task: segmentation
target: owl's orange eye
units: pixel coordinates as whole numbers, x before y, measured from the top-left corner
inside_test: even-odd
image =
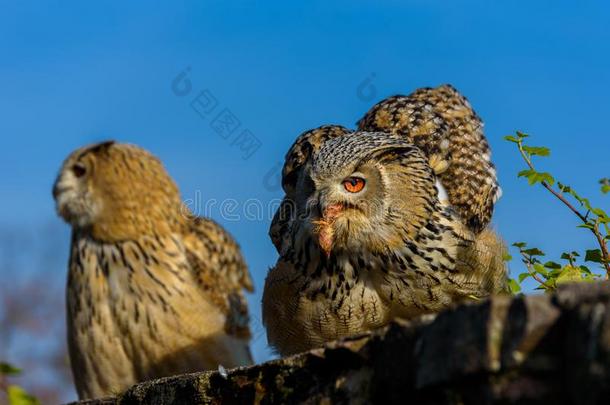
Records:
[[[349,177],[343,181],[343,185],[346,190],[351,193],[357,193],[361,191],[364,187],[365,185],[365,180],[361,178],[357,177]]]

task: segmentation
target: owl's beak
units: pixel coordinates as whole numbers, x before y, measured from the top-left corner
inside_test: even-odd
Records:
[[[314,223],[317,227],[318,239],[319,246],[328,258],[331,252],[334,240],[334,230],[333,226],[336,219],[344,209],[343,203],[336,203],[327,206],[322,209],[322,218]]]

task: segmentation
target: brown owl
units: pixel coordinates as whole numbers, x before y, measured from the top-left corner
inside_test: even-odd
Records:
[[[194,217],[182,203],[177,187],[158,159],[139,147],[107,141],[72,152],[63,164],[53,190],[58,212],[73,228],[67,290],[68,338],[71,363],[76,386],[80,399],[115,394],[140,381],[174,374],[250,364],[248,312],[243,290],[252,291],[252,283],[238,246],[229,234],[210,219]]]
[[[270,344],[282,354],[289,354],[319,346],[328,341],[380,327],[397,317],[408,318],[441,310],[466,299],[481,298],[505,289],[507,276],[503,258],[505,247],[495,233],[487,227],[495,200],[499,192],[487,145],[479,126],[480,122],[462,97],[452,87],[444,86],[435,90],[423,89],[413,93],[413,106],[378,123],[386,126],[382,132],[368,131],[351,132],[343,127],[326,126],[305,133],[299,137],[287,155],[283,175],[283,184],[286,196],[273,220],[270,235],[280,254],[277,264],[267,276],[263,298],[263,317]],[[375,114],[391,98],[379,104],[359,123],[365,127]],[[484,156],[469,156],[470,162],[482,162],[483,166],[478,173],[465,159],[467,150]],[[460,179],[445,176],[447,172],[467,177]],[[472,177],[477,173],[488,176],[475,181]],[[393,121],[404,123],[404,131],[394,130],[401,127]]]

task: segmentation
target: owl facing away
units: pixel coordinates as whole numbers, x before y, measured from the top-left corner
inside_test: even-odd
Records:
[[[458,136],[471,137],[462,124],[444,122],[444,131],[421,131],[353,132],[339,126],[325,126],[305,133],[299,137],[287,155],[283,174],[285,198],[272,222],[270,235],[280,254],[277,264],[267,276],[263,298],[263,320],[267,329],[269,342],[280,354],[289,354],[317,347],[328,341],[380,327],[397,317],[408,318],[441,310],[455,303],[471,298],[481,298],[505,289],[506,269],[502,259],[505,248],[501,240],[487,226],[498,190],[492,165],[486,166],[488,178],[479,182],[441,178],[453,166],[454,174],[465,168],[461,144],[469,144]],[[487,192],[492,196],[481,206],[477,200],[468,201],[463,195]],[[423,110],[432,115],[429,108],[443,110],[441,105],[423,102]],[[440,118],[446,121],[464,116],[455,113]],[[404,114],[415,114],[416,107],[406,110]],[[407,117],[406,121],[424,125],[417,120]],[[375,107],[365,118],[374,116]],[[484,144],[478,147],[488,150],[483,137]],[[467,192],[454,187],[468,187]],[[412,130],[414,124],[404,124]]]
[[[63,164],[53,190],[58,213],[73,227],[67,289],[68,340],[71,364],[76,387],[81,399],[115,394],[140,381],[182,373],[250,364],[248,312],[243,290],[252,291],[252,283],[238,246],[227,232],[211,220],[194,216],[182,203],[177,187],[158,159],[139,147],[112,142],[105,142],[80,149],[72,153]]]

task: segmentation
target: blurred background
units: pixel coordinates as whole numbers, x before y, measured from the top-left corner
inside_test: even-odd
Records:
[[[228,229],[240,242],[256,284],[256,293],[249,297],[254,335],[253,349],[257,362],[272,358],[260,320],[260,301],[265,274],[278,257],[266,234],[274,206],[282,195],[278,180],[283,155],[299,133],[332,122],[350,127],[371,105],[392,94],[406,94],[419,87],[451,83],[467,96],[485,123],[504,193],[496,211],[494,224],[509,243],[524,240],[557,257],[563,250],[590,247],[588,234],[575,228],[576,218],[541,189],[531,188],[515,174],[524,167],[513,146],[501,138],[519,129],[534,136],[530,143],[551,147],[552,157],[539,162],[540,170],[549,171],[600,206],[608,203],[600,195],[597,180],[608,175],[610,96],[610,3],[601,1],[461,1],[316,1],[303,2],[207,1],[166,2],[152,6],[149,2],[0,2],[0,314],[0,359],[20,365],[25,373],[17,381],[48,404],[74,399],[65,348],[64,292],[70,229],[56,217],[50,189],[62,160],[75,148],[108,138],[141,145],[160,157],[181,188],[183,196],[196,213],[213,217]],[[234,199],[240,208],[229,216],[220,203]],[[217,116],[233,122],[230,130],[219,130]],[[520,273],[522,265],[514,259],[510,269]]]

